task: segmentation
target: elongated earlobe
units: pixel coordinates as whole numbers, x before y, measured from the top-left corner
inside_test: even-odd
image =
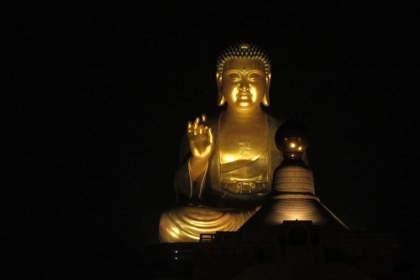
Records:
[[[261,101],[264,106],[268,107],[270,104],[268,93],[268,91],[264,96],[262,100],[263,101]]]
[[[270,85],[271,81],[271,73],[268,73],[266,76],[266,92],[261,102],[264,106],[268,106],[270,105],[269,92]]]
[[[222,106],[224,105],[226,101],[223,95],[222,84],[222,75],[221,75],[218,73],[216,73],[216,79],[218,90],[218,106]]]
[[[218,105],[218,106],[222,106],[224,105],[226,101],[223,95],[219,92]]]

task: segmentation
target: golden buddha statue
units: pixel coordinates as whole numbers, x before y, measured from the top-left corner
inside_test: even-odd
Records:
[[[275,133],[281,122],[263,111],[260,104],[269,106],[269,89],[271,78],[269,57],[255,45],[239,44],[228,48],[218,59],[216,78],[218,90],[218,105],[222,106],[227,103],[226,110],[222,111],[218,118],[206,120],[205,115],[188,123],[187,134],[181,147],[181,163],[174,180],[179,205],[162,214],[159,232],[160,242],[197,242],[201,233],[214,233],[218,231],[236,231],[252,216],[263,203],[272,189],[272,177],[275,169],[282,162],[282,156],[275,143]]]

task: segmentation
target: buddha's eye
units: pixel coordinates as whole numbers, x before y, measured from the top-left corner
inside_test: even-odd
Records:
[[[241,80],[241,76],[239,74],[235,73],[230,73],[232,74],[228,74],[230,75],[228,76],[231,81],[236,82],[237,82]]]
[[[260,75],[256,73],[253,73],[249,75],[248,78],[249,81],[254,82],[258,81],[261,77]]]

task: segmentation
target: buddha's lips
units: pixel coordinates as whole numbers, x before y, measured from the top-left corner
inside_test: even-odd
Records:
[[[246,99],[250,99],[252,98],[252,94],[248,93],[238,93],[237,96],[237,98],[242,100],[243,99],[248,100]]]

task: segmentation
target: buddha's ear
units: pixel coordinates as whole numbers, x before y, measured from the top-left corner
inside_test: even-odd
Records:
[[[223,106],[226,101],[223,94],[222,85],[222,76],[218,71],[216,74],[216,79],[218,91],[218,106]]]
[[[262,105],[269,106],[270,102],[269,95],[269,91],[271,80],[271,72],[269,72],[266,76],[266,92],[261,102],[264,104]]]

